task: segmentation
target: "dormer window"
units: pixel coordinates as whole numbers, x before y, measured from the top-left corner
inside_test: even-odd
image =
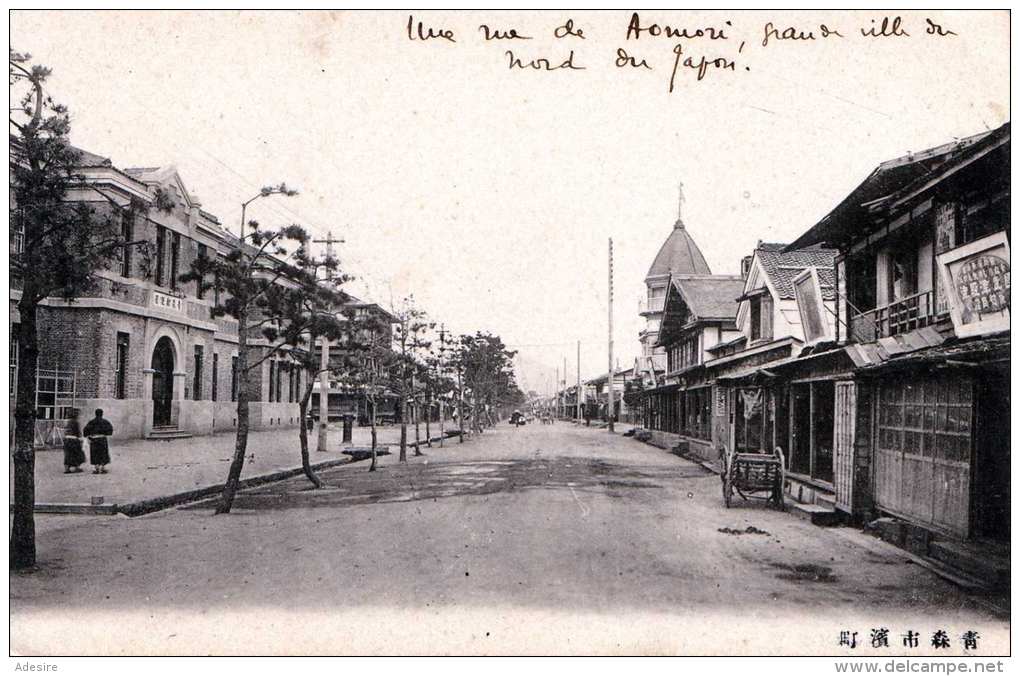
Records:
[[[763,340],[770,340],[772,337],[772,307],[771,298],[766,292],[752,297],[748,300],[749,308],[750,337],[752,341]]]

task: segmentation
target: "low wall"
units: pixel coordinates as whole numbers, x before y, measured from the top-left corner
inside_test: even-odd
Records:
[[[79,421],[82,427],[93,417],[95,409],[103,409],[105,418],[111,423],[114,431],[111,439],[120,440],[144,438],[152,431],[152,401],[137,399],[80,399],[74,405],[80,410]],[[236,430],[237,424],[236,401],[179,400],[174,402],[178,429],[196,436]],[[286,403],[250,402],[250,430],[259,430],[297,428],[300,417],[298,403]],[[66,421],[53,421],[37,421],[36,444],[44,446],[60,446]],[[10,417],[13,440],[13,412]]]
[[[249,430],[284,429],[298,426],[300,416],[299,405],[295,403],[289,403],[249,402]],[[193,402],[202,405],[212,411],[210,425],[200,430],[187,430],[194,434],[206,434],[213,431],[218,432],[236,430],[237,424],[237,402]]]
[[[679,444],[682,452],[696,455],[705,460],[715,461],[717,454],[711,442],[674,433],[657,430],[648,430],[652,435],[649,443],[661,448],[672,451]]]
[[[786,474],[785,491],[786,495],[792,499],[803,504],[808,504],[833,505],[835,502],[835,495],[834,490],[819,486],[808,480]]]
[[[688,443],[687,454],[703,461],[715,464],[718,462],[718,451],[711,442],[692,438],[687,438]]]
[[[113,428],[113,439],[122,439],[139,438],[143,436],[145,429],[146,414],[151,415],[151,407],[145,408],[138,400],[128,399],[83,399],[75,402],[75,406],[80,410],[79,421],[83,429],[87,422],[93,418],[96,409],[102,409],[104,413],[104,418],[110,422]]]
[[[683,437],[677,434],[658,430],[648,430],[651,435],[648,443],[657,447],[670,451],[683,441]]]

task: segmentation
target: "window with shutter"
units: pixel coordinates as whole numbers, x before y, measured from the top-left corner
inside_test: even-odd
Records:
[[[773,336],[773,318],[772,301],[771,296],[766,295],[761,297],[761,307],[760,311],[761,319],[761,337],[767,340],[771,340]]]

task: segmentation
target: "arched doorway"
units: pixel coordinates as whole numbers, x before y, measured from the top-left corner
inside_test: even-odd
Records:
[[[173,377],[175,362],[173,344],[169,337],[164,336],[156,343],[153,353],[151,367],[154,371],[153,376],[152,394],[153,404],[153,427],[169,426],[171,422],[171,410],[173,398]]]

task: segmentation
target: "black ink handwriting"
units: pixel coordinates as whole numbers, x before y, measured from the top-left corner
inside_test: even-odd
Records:
[[[441,28],[437,29],[430,27],[426,28],[422,21],[418,21],[415,29],[413,15],[409,15],[407,25],[407,35],[409,40],[418,40],[425,41],[431,39],[441,38],[452,42],[456,42],[453,31]]]
[[[648,69],[652,69],[645,59],[638,60],[634,57],[629,55],[623,48],[617,48],[617,57],[615,63],[617,67],[622,68],[627,66],[636,67],[634,68],[641,67]]]
[[[509,69],[529,69],[549,71],[562,69],[579,70],[585,69],[586,67],[573,64],[574,56],[574,50],[570,51],[569,57],[557,65],[553,65],[548,58],[538,58],[526,62],[514,55],[512,51],[508,50],[505,53],[509,60]]]
[[[724,28],[711,26],[692,29],[687,27],[679,28],[667,25],[663,26],[654,23],[646,27],[642,27],[639,14],[634,12],[628,25],[626,39],[640,39],[642,32],[654,37],[663,36],[672,39],[691,39],[705,37],[712,40],[724,40],[729,39]],[[731,22],[725,21],[726,26],[733,27]]]
[[[507,31],[496,29],[492,29],[487,25],[483,24],[478,27],[484,34],[485,41],[496,40],[510,40],[514,39],[529,40],[533,38],[519,34],[516,29],[512,28]]]
[[[573,19],[568,19],[565,23],[558,27],[554,31],[555,38],[576,37],[584,40],[585,38],[582,28],[574,28],[574,24]]]

